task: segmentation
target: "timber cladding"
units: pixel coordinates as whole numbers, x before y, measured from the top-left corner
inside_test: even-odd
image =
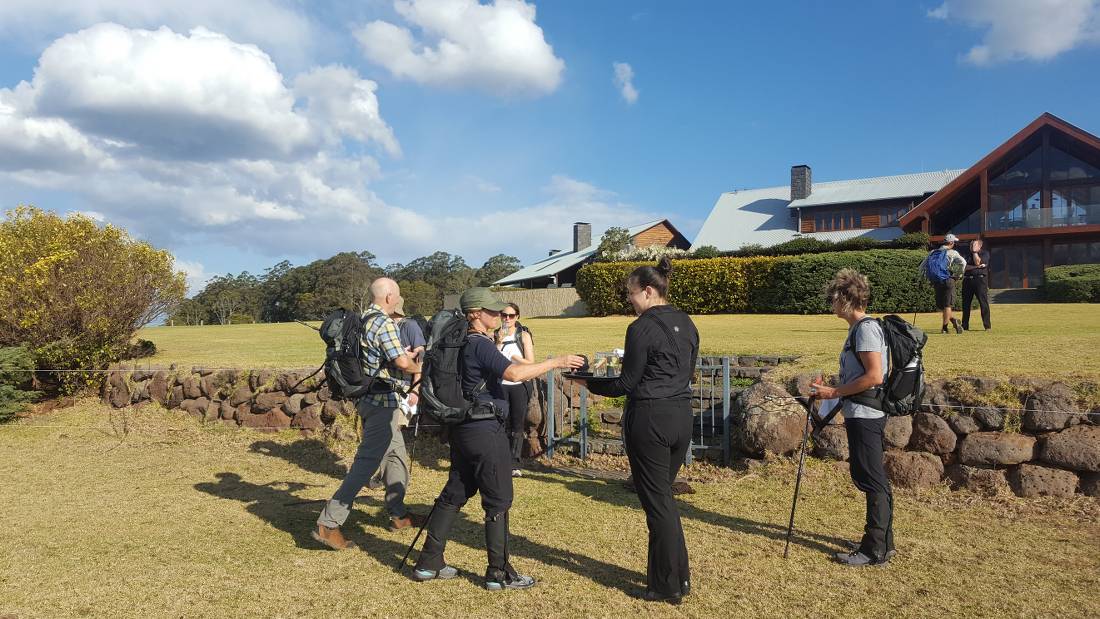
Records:
[[[669,246],[675,238],[674,234],[663,222],[646,230],[635,236],[633,242],[634,246],[639,248],[653,246]]]

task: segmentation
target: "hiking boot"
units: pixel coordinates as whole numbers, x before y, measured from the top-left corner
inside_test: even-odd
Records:
[[[643,600],[649,602],[664,602],[673,605],[680,605],[682,602],[682,594],[663,594],[647,589],[640,598]]]
[[[335,550],[352,550],[357,549],[357,545],[345,538],[339,528],[332,528],[318,524],[317,529],[311,532],[312,538],[328,548]]]
[[[408,512],[404,517],[390,517],[391,522],[390,527],[391,530],[400,530],[411,527],[421,527],[426,521],[426,517],[422,515],[411,512]]]
[[[444,565],[441,569],[437,570],[422,569],[413,569],[412,578],[419,582],[424,582],[436,579],[446,580],[455,578],[458,574],[458,570],[452,566]]]
[[[941,330],[941,334],[947,334],[949,333],[948,324],[943,324]]]
[[[839,552],[834,554],[834,559],[844,565],[855,567],[861,567],[885,564],[890,558],[886,558],[881,561],[877,561],[872,557],[865,554],[857,550],[850,552]]]
[[[536,580],[532,577],[504,570],[489,568],[486,573],[485,582],[485,588],[490,591],[502,591],[506,589],[524,589],[532,587],[536,584]]]
[[[956,334],[962,334],[963,330],[959,323],[960,322],[956,319],[952,318],[951,323],[955,330]]]
[[[860,542],[849,541],[845,544],[848,549],[848,552],[857,552],[860,546]],[[891,549],[886,552],[883,562],[891,560],[897,553],[896,549]]]

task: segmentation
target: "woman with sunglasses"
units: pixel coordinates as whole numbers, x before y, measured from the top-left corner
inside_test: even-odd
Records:
[[[672,261],[665,257],[655,266],[639,266],[626,280],[627,299],[638,317],[627,329],[621,373],[616,380],[604,383],[592,382],[587,385],[590,392],[604,396],[627,396],[623,420],[624,442],[638,496],[645,513],[649,533],[647,583],[644,600],[677,604],[691,591],[687,549],[678,510],[671,486],[684,460],[692,438],[691,384],[699,349],[699,334],[689,315],[668,303],[667,295]]]
[[[498,349],[509,362],[527,364],[534,363],[533,339],[529,329],[517,322],[521,311],[516,303],[509,303],[501,313],[501,327],[495,332],[495,341]],[[504,380],[502,384],[509,403],[508,430],[513,463],[512,470],[512,477],[521,477],[520,461],[525,430],[525,424],[531,392],[531,381],[519,382]]]

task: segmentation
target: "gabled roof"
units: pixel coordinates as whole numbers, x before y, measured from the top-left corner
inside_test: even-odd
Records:
[[[919,197],[939,190],[965,170],[959,169],[941,171],[817,183],[813,183],[811,195],[802,199],[791,201],[788,207],[795,208],[912,197]]]
[[[893,227],[808,233],[800,234],[796,228],[797,220],[789,209],[789,185],[768,188],[747,190],[722,193],[692,245],[693,250],[703,246],[713,246],[723,251],[735,250],[749,244],[771,246],[798,238],[813,238],[837,242],[861,236],[881,240],[890,240],[901,235],[901,229]]]
[[[1052,114],[1045,112],[1028,125],[969,168],[965,170],[940,190],[899,219],[902,228],[908,228],[922,217],[936,211],[958,192],[980,178],[982,171],[991,167],[1041,129],[1048,126],[1100,150],[1100,138],[1069,123]]]
[[[494,285],[505,285],[514,284],[529,280],[551,277],[583,262],[593,256],[597,249],[598,245],[590,245],[589,247],[576,251],[563,252],[544,258],[509,275],[494,282]],[[628,228],[628,234],[633,238],[651,228],[664,222],[676,234],[680,234],[666,219],[659,219]]]

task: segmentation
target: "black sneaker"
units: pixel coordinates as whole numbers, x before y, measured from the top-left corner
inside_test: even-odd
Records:
[[[956,334],[962,334],[963,330],[959,323],[957,319],[953,319],[952,318],[951,323],[955,330]]]
[[[946,324],[942,326],[941,331],[942,334],[949,334],[948,325],[947,326]]]
[[[845,544],[848,553],[853,552],[857,552],[861,543],[857,542],[850,541]],[[896,549],[891,549],[886,552],[885,557],[883,561],[884,562],[888,561],[895,557],[897,553]],[[845,553],[837,553],[837,555],[841,554]]]
[[[489,591],[502,591],[508,589],[524,589],[532,587],[536,584],[536,580],[529,576],[518,574],[509,574],[508,572],[500,570],[496,570],[496,575],[487,571],[485,582],[485,588]]]
[[[683,601],[682,594],[674,594],[670,595],[662,594],[648,589],[642,594],[641,599],[648,602],[662,602],[674,605],[680,605]]]

